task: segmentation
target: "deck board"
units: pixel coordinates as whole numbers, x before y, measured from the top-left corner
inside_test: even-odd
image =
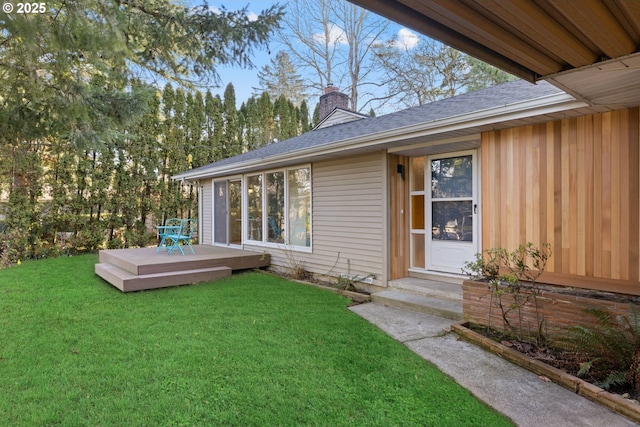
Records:
[[[177,286],[211,280],[222,276],[214,272],[220,270],[229,269],[233,271],[268,267],[270,262],[269,254],[232,248],[203,245],[194,245],[195,254],[175,252],[169,255],[163,250],[157,252],[155,247],[103,250],[99,252],[99,262],[95,267],[96,274],[117,288],[124,292],[173,286]]]

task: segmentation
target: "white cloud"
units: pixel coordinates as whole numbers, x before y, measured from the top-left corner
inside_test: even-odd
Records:
[[[419,42],[419,38],[417,34],[406,28],[403,28],[398,31],[398,37],[394,45],[395,47],[404,49],[409,50],[415,47]]]
[[[340,27],[334,24],[330,24],[328,33],[329,43],[332,45],[337,44],[341,44],[346,45],[347,41],[345,33]],[[324,43],[325,39],[325,33],[317,33],[312,37],[318,41]]]
[[[259,16],[260,15],[252,11],[247,11],[247,16],[250,21],[253,22],[257,20]],[[222,10],[215,6],[208,6],[209,11],[210,11],[216,14],[220,14]],[[230,10],[234,10],[232,9],[227,9]]]

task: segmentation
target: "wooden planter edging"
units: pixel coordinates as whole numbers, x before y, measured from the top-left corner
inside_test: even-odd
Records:
[[[555,383],[560,385],[578,394],[636,422],[640,422],[640,404],[632,402],[616,394],[610,393],[594,385],[554,367],[534,359],[511,348],[505,346],[466,327],[467,322],[461,322],[452,324],[452,330],[461,337],[474,344],[484,348],[499,356],[528,370],[538,375],[545,376]]]

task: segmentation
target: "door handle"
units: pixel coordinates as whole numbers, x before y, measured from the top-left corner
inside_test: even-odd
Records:
[[[474,214],[477,214],[477,204],[474,204],[473,209]]]

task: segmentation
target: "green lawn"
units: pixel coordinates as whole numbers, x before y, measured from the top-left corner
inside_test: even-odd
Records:
[[[508,420],[491,410],[428,363],[347,309],[348,300],[332,293],[260,273],[251,273],[212,283],[143,292],[123,294],[93,274],[95,255],[28,262],[0,271],[0,424],[10,426],[213,426],[322,425],[493,426],[512,425]]]

